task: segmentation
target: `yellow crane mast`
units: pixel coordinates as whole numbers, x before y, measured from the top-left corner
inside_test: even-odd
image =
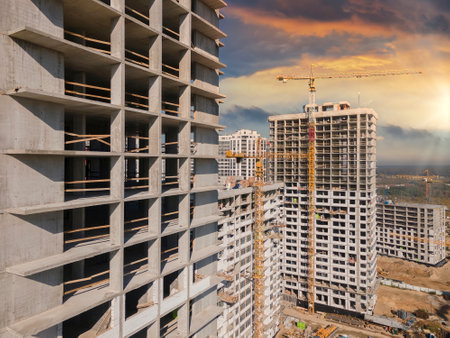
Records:
[[[289,80],[307,80],[309,84],[309,104],[304,108],[308,118],[308,133],[309,137],[308,142],[308,227],[308,292],[307,296],[308,306],[308,313],[315,313],[315,209],[315,157],[316,139],[315,114],[318,110],[315,100],[315,95],[316,91],[315,84],[316,79],[356,78],[383,76],[403,75],[416,74],[421,74],[421,72],[399,71],[368,73],[348,73],[323,75],[317,76],[313,74],[312,65],[310,75],[304,76],[289,76],[279,75],[276,79],[285,83]]]
[[[263,338],[263,321],[264,287],[264,197],[263,188],[265,184],[264,177],[264,160],[269,159],[286,158],[290,159],[301,158],[306,158],[307,154],[291,153],[283,153],[263,152],[261,138],[258,137],[255,154],[241,153],[234,153],[231,151],[226,151],[225,156],[228,158],[234,158],[238,161],[245,159],[256,159],[255,170],[254,176],[255,180],[254,184],[255,206],[254,242],[254,272],[253,276],[254,284],[254,337],[259,338]]]
[[[255,166],[255,192],[255,213],[254,236],[254,255],[255,259],[254,266],[254,287],[255,291],[254,300],[255,311],[254,320],[254,327],[255,337],[263,337],[263,315],[264,293],[264,237],[264,210],[263,203],[264,195],[263,191],[264,181],[264,162],[262,158],[261,138],[258,138],[256,150],[256,154],[258,157]]]

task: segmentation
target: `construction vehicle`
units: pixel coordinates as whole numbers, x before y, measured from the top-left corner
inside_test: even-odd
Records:
[[[332,325],[326,325],[328,326],[319,329],[315,332],[313,338],[327,338],[334,333],[337,329],[337,327]]]
[[[308,290],[307,298],[308,306],[308,313],[315,313],[315,211],[315,159],[316,137],[315,114],[318,110],[315,93],[316,94],[315,79],[357,78],[403,75],[420,74],[422,72],[396,71],[372,73],[349,73],[322,75],[318,76],[314,75],[313,70],[311,65],[310,74],[305,76],[290,76],[278,75],[276,79],[285,83],[290,80],[307,80],[309,87],[309,104],[305,106],[305,110],[308,120],[308,210],[308,274],[307,278]]]
[[[378,267],[377,270],[378,275],[382,277],[385,277],[389,275],[389,272],[380,267]]]

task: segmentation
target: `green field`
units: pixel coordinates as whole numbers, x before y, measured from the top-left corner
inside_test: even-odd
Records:
[[[398,178],[389,175],[381,174],[377,176],[377,194],[380,196],[386,196],[386,185],[390,187],[388,194],[388,199],[392,200],[395,202],[405,202],[426,203],[426,182],[419,180],[413,180]],[[430,184],[429,183],[430,195],[429,203],[446,205],[450,208],[450,178],[442,178]]]

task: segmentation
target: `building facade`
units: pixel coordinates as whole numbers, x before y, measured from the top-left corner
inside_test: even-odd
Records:
[[[446,256],[446,222],[445,222],[446,206],[440,205],[405,203],[395,203],[385,202],[383,203],[377,203],[377,249],[379,254],[405,259],[430,265],[435,265],[445,260]]]
[[[155,0],[151,1],[121,0],[0,0],[0,230],[0,336],[75,337],[84,334],[105,337],[205,337],[217,334],[217,317],[221,312],[217,296],[217,255],[221,250],[217,237],[218,206],[217,202],[218,104],[223,97],[218,88],[220,69],[224,67],[219,58],[220,39],[226,36],[219,28],[220,10],[226,3],[220,0]],[[190,146],[192,138],[196,144],[193,150]]]
[[[315,192],[316,215],[315,222],[315,305],[358,313],[371,313],[376,301],[376,224],[375,215],[376,193],[376,112],[371,109],[351,109],[347,101],[336,104],[329,103],[313,107],[316,111]],[[308,253],[308,157],[287,157],[281,156],[271,162],[271,175],[274,180],[285,182],[286,186],[284,194],[285,198],[286,227],[283,231],[282,273],[285,292],[300,303],[305,305],[307,299]],[[308,154],[308,120],[305,113],[299,114],[269,116],[271,148],[277,153],[289,153]]]
[[[252,130],[242,129],[232,134],[219,136],[219,154],[224,157],[226,151],[230,150],[234,153],[256,154],[257,144],[258,139],[261,138],[261,143],[263,152],[265,152],[267,148],[267,139],[261,137],[260,134]],[[256,162],[256,158],[245,158],[238,160],[234,158],[219,158],[219,181],[224,184],[227,179],[231,178],[239,180],[248,180],[249,178],[254,177],[254,173]]]
[[[218,270],[220,275],[224,280],[220,285],[219,295],[222,301],[224,311],[218,320],[218,337],[251,337],[253,332],[254,302],[253,274],[254,260],[253,244],[254,240],[253,229],[254,222],[253,187],[219,191],[219,208],[223,217],[219,222],[219,238],[224,244],[224,250],[219,256]],[[281,249],[280,245],[281,239],[278,226],[284,222],[283,215],[280,211],[282,202],[281,190],[282,184],[273,184],[264,187],[265,232],[264,249],[264,337],[273,337],[277,333],[280,311],[281,281]]]

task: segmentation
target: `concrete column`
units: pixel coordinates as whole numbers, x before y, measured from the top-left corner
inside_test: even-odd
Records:
[[[154,30],[158,32],[162,31],[163,5],[163,0],[151,0],[149,12],[150,23],[150,27]]]

